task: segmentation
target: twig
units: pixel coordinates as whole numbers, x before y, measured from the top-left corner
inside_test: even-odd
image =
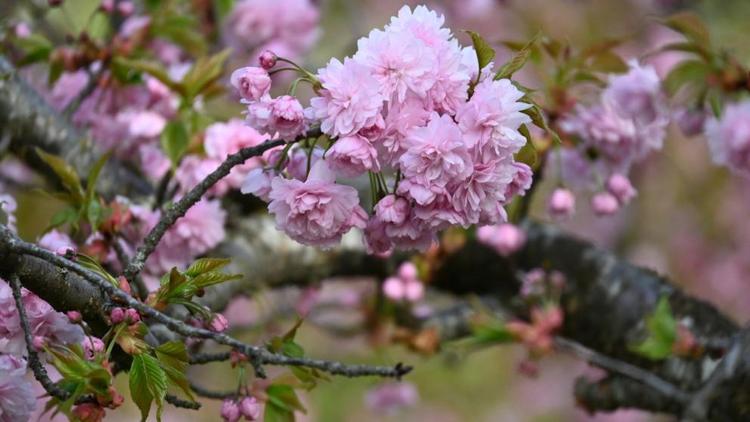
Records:
[[[688,422],[693,421],[697,422],[707,420],[709,415],[710,403],[723,383],[736,375],[735,371],[741,361],[741,357],[745,351],[750,333],[750,326],[746,326],[734,340],[730,349],[723,357],[704,384],[690,397],[689,404],[685,409],[683,413],[683,421]]]
[[[659,392],[664,395],[681,403],[686,404],[690,398],[685,392],[654,374],[631,364],[603,355],[576,342],[557,335],[554,340],[557,348],[568,352],[582,359],[613,373],[619,374],[639,382]]]
[[[320,370],[331,374],[349,377],[372,376],[399,378],[411,371],[412,368],[399,363],[392,367],[382,366],[356,365],[349,365],[333,361],[303,358],[295,358],[271,352],[264,348],[247,344],[223,333],[213,332],[202,328],[192,327],[179,320],[170,317],[144,304],[113,285],[98,274],[94,273],[74,262],[50,252],[35,245],[20,240],[7,229],[4,225],[0,225],[0,238],[6,237],[9,248],[19,253],[38,257],[62,268],[70,270],[95,285],[115,300],[137,310],[140,314],[163,324],[175,332],[184,336],[207,339],[229,346],[248,356],[256,371],[257,377],[265,377],[261,365],[296,366],[307,367]]]
[[[197,410],[201,408],[201,404],[200,403],[182,399],[168,393],[165,397],[165,401],[171,404],[176,407]]]
[[[192,382],[191,381],[190,386],[191,390],[201,397],[220,400],[232,398],[236,398],[238,396],[237,391],[216,391],[207,389]]]
[[[62,389],[50,379],[45,367],[41,362],[36,351],[33,346],[33,340],[25,308],[23,303],[21,285],[17,275],[14,274],[9,277],[9,283],[11,287],[22,330],[23,330],[28,356],[28,366],[32,371],[35,377],[49,395],[61,401],[65,401],[70,397],[68,392]],[[83,396],[76,401],[78,403],[95,401],[94,396]]]
[[[197,365],[210,363],[215,362],[219,362],[229,360],[231,356],[231,352],[221,352],[217,353],[198,353],[191,355],[189,363],[192,365]]]
[[[135,256],[124,271],[125,278],[131,281],[143,269],[146,260],[154,250],[168,229],[194,205],[195,205],[212,186],[229,174],[232,168],[243,163],[248,159],[260,155],[267,150],[286,143],[282,140],[275,140],[266,142],[258,146],[244,148],[236,153],[231,155],[203,180],[194,187],[177,202],[166,209],[158,222],[147,235],[142,244],[137,250]]]
[[[118,260],[123,268],[127,267],[129,265],[130,259],[120,242],[120,238],[114,237],[111,242],[111,244],[117,256]],[[134,278],[133,283],[137,295],[141,300],[145,300],[149,292],[147,287],[140,275],[136,275]]]

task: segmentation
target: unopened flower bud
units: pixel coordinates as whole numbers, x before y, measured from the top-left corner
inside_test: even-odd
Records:
[[[266,50],[260,55],[259,60],[261,67],[267,70],[271,69],[276,65],[277,57],[274,53],[269,50]]]

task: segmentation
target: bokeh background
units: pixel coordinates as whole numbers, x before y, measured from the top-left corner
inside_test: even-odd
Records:
[[[655,154],[632,171],[633,182],[640,196],[616,217],[598,219],[583,206],[565,228],[623,257],[667,275],[686,290],[715,304],[740,323],[750,318],[750,222],[750,184],[712,164],[703,137],[686,138],[673,126],[663,151]],[[321,310],[319,319],[340,321],[343,328],[334,334],[311,323],[301,326],[299,341],[310,355],[351,362],[407,362],[416,366],[408,381],[417,388],[419,399],[412,405],[389,413],[367,407],[365,397],[378,381],[365,379],[335,379],[302,396],[309,410],[300,420],[333,422],[356,421],[648,421],[665,419],[637,411],[590,415],[576,407],[571,389],[576,376],[593,370],[573,358],[558,356],[543,359],[537,378],[521,374],[517,368],[525,354],[520,346],[500,346],[467,354],[450,345],[432,356],[416,355],[400,346],[388,345],[376,336],[349,333],[345,326],[357,323],[358,315],[339,315]],[[527,39],[541,29],[549,37],[568,40],[574,45],[586,45],[605,38],[629,38],[617,51],[625,58],[640,58],[653,64],[663,76],[679,58],[675,53],[649,56],[650,52],[680,37],[658,25],[658,17],[688,8],[698,13],[710,28],[713,42],[726,48],[746,63],[750,56],[747,32],[750,19],[749,0],[680,1],[658,0],[457,0],[449,1],[406,2],[412,5],[424,3],[445,13],[447,23],[465,44],[469,43],[459,29],[474,29],[497,47],[500,64],[512,54],[500,42]],[[357,38],[376,27],[382,27],[405,2],[390,0],[324,0],[319,2],[322,33],[312,52],[303,61],[309,69],[318,69],[332,56],[341,57],[353,53]],[[262,293],[234,304],[228,313],[234,327],[251,327],[239,334],[244,340],[258,342],[286,329],[293,321],[294,308],[279,302],[278,296]],[[34,239],[59,206],[32,190],[17,191],[19,232],[25,239]],[[216,391],[234,387],[236,375],[224,363],[191,369],[191,377]],[[206,400],[203,412],[168,409],[164,420],[219,420],[219,404]],[[66,0],[66,16],[50,16],[51,21],[65,24],[65,19],[83,19],[98,2],[92,0]],[[206,108],[227,118],[240,115],[238,106],[230,99]],[[550,186],[544,185],[535,196],[531,214],[545,221],[544,203]],[[348,293],[334,286],[319,293],[318,303],[341,301]],[[137,420],[137,410],[128,403],[111,415],[113,420]],[[544,70],[528,67],[519,77],[534,88]],[[12,16],[22,1],[2,0],[0,10]],[[294,303],[307,292],[291,292],[284,300]],[[118,385],[127,392],[125,377],[119,376]],[[371,288],[365,281],[359,295]]]

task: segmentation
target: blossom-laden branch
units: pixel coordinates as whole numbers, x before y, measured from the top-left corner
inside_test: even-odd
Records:
[[[348,377],[369,376],[375,376],[399,378],[409,372],[412,368],[400,364],[390,367],[359,365],[348,365],[337,362],[304,358],[297,358],[271,352],[264,348],[250,345],[242,342],[228,335],[190,326],[181,321],[168,316],[142,303],[112,284],[101,276],[74,262],[19,239],[4,225],[0,225],[0,237],[10,253],[33,256],[40,258],[61,269],[67,270],[75,273],[99,289],[113,300],[136,310],[143,315],[165,325],[174,331],[186,337],[208,339],[230,347],[249,357],[256,366],[259,375],[263,375],[261,365],[297,366],[306,367],[323,371],[335,375],[340,375]]]

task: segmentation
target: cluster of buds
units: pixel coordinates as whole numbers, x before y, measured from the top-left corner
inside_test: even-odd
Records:
[[[538,357],[546,355],[552,351],[553,341],[553,335],[556,330],[560,328],[563,322],[563,310],[558,306],[549,306],[542,308],[536,307],[531,310],[531,322],[519,321],[513,321],[506,324],[506,328],[516,339],[520,341],[526,346],[533,357]]]
[[[137,310],[130,308],[115,307],[110,313],[110,320],[113,325],[119,324],[124,322],[130,325],[135,324],[141,321],[141,317]]]
[[[221,415],[225,422],[234,422],[238,421],[243,417],[248,421],[254,421],[259,420],[261,413],[261,405],[255,397],[251,396],[246,396],[238,400],[227,399],[223,402],[221,410]]]

